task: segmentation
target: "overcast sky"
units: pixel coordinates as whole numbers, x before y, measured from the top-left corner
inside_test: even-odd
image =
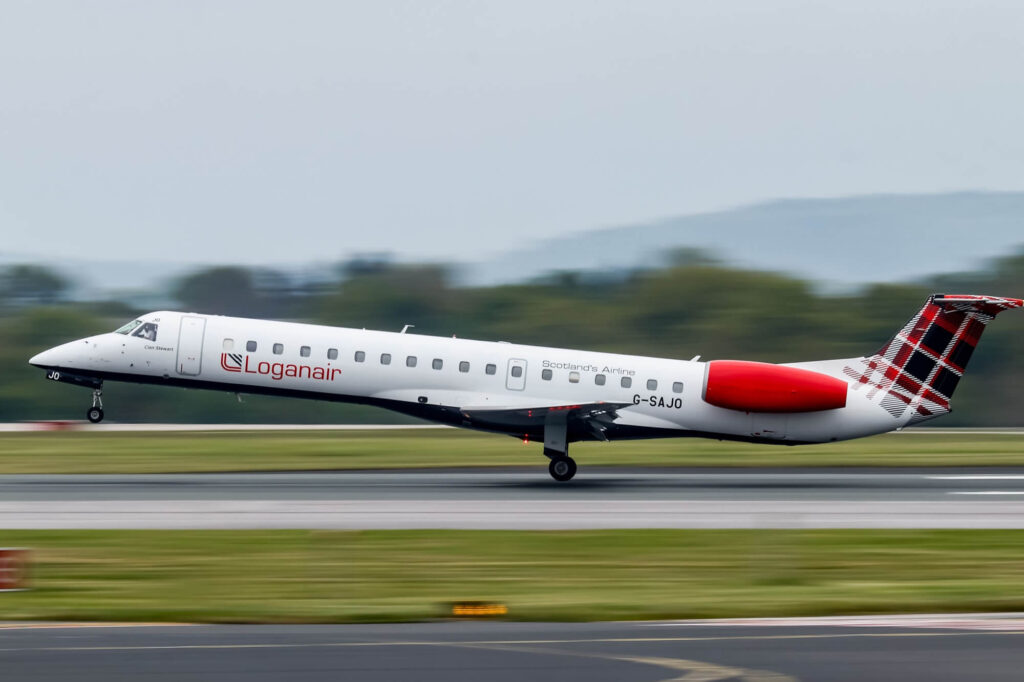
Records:
[[[557,2],[213,2],[16,2],[1,0],[0,16],[0,251],[44,256],[272,263],[336,259],[355,252],[390,250],[408,258],[466,260],[556,235],[782,197],[983,189],[1024,190],[1024,2],[765,2],[685,1]]]

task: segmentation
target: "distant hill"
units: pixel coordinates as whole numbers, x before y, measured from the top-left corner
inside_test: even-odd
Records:
[[[818,281],[827,287],[882,281],[906,281],[931,275],[975,269],[986,259],[1013,252],[1024,246],[1024,192],[965,192],[927,195],[875,195],[828,199],[786,199],[711,213],[678,217],[656,222],[589,231],[545,241],[467,268],[465,275],[468,284],[491,284],[531,279],[559,270],[621,270],[664,265],[668,254],[679,248],[699,248],[730,264],[756,269],[787,272]]]
[[[819,282],[826,289],[846,289],[860,283],[903,281],[977,269],[988,259],[1024,249],[1024,192],[964,192],[926,195],[876,195],[826,199],[786,199],[715,212],[583,232],[539,242],[521,250],[505,252],[490,260],[458,264],[459,282],[473,286],[523,282],[559,271],[584,271],[606,275],[665,265],[674,250],[696,248],[726,263],[746,268],[790,273]],[[74,299],[87,300],[111,296],[124,300],[145,300],[144,308],[163,304],[169,281],[205,266],[183,262],[151,260],[140,261],[52,260],[41,256],[0,252],[0,265],[23,262],[44,263],[60,270],[75,281]],[[330,263],[275,263],[271,252],[262,266],[275,268],[301,279],[330,279],[334,269]],[[354,255],[338,253],[338,260]],[[252,267],[253,263],[230,263]]]

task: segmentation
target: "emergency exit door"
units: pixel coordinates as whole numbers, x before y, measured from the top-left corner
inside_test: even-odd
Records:
[[[201,365],[206,318],[194,316],[182,316],[180,323],[176,365],[178,374],[195,376],[201,372]]]
[[[522,359],[510,359],[508,363],[506,386],[508,390],[525,390],[527,360]]]

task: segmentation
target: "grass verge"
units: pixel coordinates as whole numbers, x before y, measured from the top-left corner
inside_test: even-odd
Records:
[[[524,444],[509,437],[457,430],[363,431],[173,432],[40,432],[0,434],[0,473],[129,473],[276,470],[326,470],[413,467],[528,466],[543,468],[546,463],[539,444]],[[574,444],[573,456],[583,466],[1024,466],[1024,434],[993,435],[962,433],[899,433],[840,443],[792,447],[723,442],[703,439],[681,439]]]
[[[457,531],[0,531],[0,545],[32,546],[36,560],[33,591],[0,594],[0,620],[23,619],[220,622],[351,622],[422,620],[446,615],[444,604],[465,599],[507,603],[509,619],[521,620],[582,620],[1024,610],[1024,532],[1014,531],[757,530],[633,530],[564,532]]]

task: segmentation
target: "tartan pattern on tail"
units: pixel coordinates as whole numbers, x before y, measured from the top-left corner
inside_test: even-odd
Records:
[[[898,420],[911,410],[910,424],[948,413],[950,409],[950,399],[987,324],[1001,311],[1024,306],[1024,300],[986,296],[937,294],[930,297],[924,307],[877,354],[860,359],[860,367],[848,366],[843,370],[852,380],[852,390],[867,388],[869,400],[882,393],[880,406]]]

